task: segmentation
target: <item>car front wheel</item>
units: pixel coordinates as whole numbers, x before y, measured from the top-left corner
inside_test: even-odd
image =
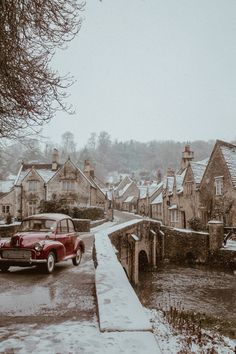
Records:
[[[82,257],[82,252],[80,248],[79,248],[76,253],[76,255],[72,260],[72,262],[74,266],[78,266],[80,264]]]
[[[45,264],[43,264],[43,270],[44,272],[49,274],[53,272],[55,267],[55,256],[53,252],[50,252],[48,255],[47,260]]]

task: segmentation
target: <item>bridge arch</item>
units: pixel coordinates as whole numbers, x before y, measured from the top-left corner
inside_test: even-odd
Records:
[[[149,263],[148,256],[145,250],[141,250],[138,255],[138,266],[139,272],[147,271],[148,267],[149,267]]]

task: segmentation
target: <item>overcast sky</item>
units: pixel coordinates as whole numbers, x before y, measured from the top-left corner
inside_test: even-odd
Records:
[[[107,131],[113,139],[146,141],[168,139],[182,141],[217,139],[232,140],[236,135],[236,0],[102,0],[87,0],[82,28],[77,38],[70,45],[69,49],[58,53],[55,66],[61,73],[71,72],[77,81],[71,90],[71,97],[67,100],[75,106],[76,114],[72,117],[64,113],[58,113],[51,123],[44,128],[43,133],[58,143],[63,132],[70,130],[74,134],[78,147],[84,146],[91,132]]]

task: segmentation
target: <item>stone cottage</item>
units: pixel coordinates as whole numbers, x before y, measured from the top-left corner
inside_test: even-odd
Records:
[[[52,163],[48,164],[42,163],[26,163],[22,162],[16,178],[10,192],[3,194],[0,198],[0,215],[3,219],[6,209],[14,218],[20,218],[37,213],[41,202],[51,200],[55,198],[64,200],[66,204],[72,207],[99,206],[105,208],[107,203],[105,194],[94,180],[94,171],[90,166],[89,162],[85,160],[85,165],[84,172],[69,159],[63,164],[59,163],[59,155],[57,149],[54,149],[52,157]]]
[[[219,140],[217,140],[214,147],[200,184],[200,202],[201,218],[205,225],[211,219],[216,219],[221,221],[228,226],[236,226],[236,145]]]
[[[115,207],[116,208],[120,210],[124,210],[132,212],[136,212],[137,206],[137,199],[139,194],[139,190],[136,184],[130,177],[126,176],[119,184],[115,189],[114,191]]]

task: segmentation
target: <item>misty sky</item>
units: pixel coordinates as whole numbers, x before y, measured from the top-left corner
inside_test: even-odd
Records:
[[[84,146],[91,132],[107,131],[113,139],[146,141],[168,139],[182,141],[217,139],[232,140],[236,135],[236,0],[101,0],[87,0],[86,8],[82,15],[84,19],[80,33],[67,50],[58,52],[55,66],[62,74],[69,72],[73,74],[77,81],[71,90],[71,95],[68,101],[73,104],[76,110],[75,116],[69,116],[65,113],[58,113],[56,118],[44,128],[43,133],[58,143],[63,132],[70,130],[74,135],[78,147]]]

